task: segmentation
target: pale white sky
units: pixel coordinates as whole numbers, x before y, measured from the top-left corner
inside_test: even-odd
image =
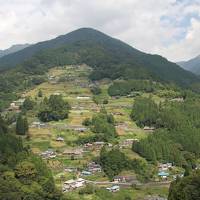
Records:
[[[83,27],[89,27],[94,28],[120,39],[126,42],[137,49],[150,53],[160,54],[165,57],[173,61],[186,60],[200,54],[200,0],[5,0],[0,0],[0,49],[4,49],[14,44],[29,43],[34,43],[53,38],[59,35],[64,34],[76,29]]]

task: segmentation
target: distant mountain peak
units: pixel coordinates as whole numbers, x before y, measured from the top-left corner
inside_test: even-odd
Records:
[[[187,61],[178,62],[177,64],[186,70],[190,71],[198,75],[200,75],[200,55],[197,56]]]
[[[30,63],[29,70],[37,70],[38,66],[44,66],[45,70],[49,66],[56,66],[60,65],[84,63],[94,68],[91,78],[95,80],[103,78],[108,78],[115,79],[119,78],[134,79],[134,78],[151,79],[167,82],[177,83],[179,85],[183,85],[187,86],[194,82],[199,81],[198,77],[191,73],[182,69],[182,68],[159,55],[153,55],[142,52],[123,42],[95,29],[86,27],[75,30],[67,34],[59,36],[54,39],[49,40],[37,43],[19,51],[3,57],[0,60],[0,66],[1,70],[6,70],[20,65],[26,69]],[[32,60],[38,61],[32,63]],[[23,66],[24,60],[26,62]]]

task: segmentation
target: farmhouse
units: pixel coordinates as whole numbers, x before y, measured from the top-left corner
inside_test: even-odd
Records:
[[[91,149],[93,146],[93,144],[91,143],[85,143],[83,147],[86,149]]]
[[[184,176],[184,174],[175,174],[177,175],[173,175],[173,179],[176,180],[178,178],[176,177],[183,178]]]
[[[92,163],[89,163],[87,167],[88,171],[92,173],[101,172],[102,170],[101,166],[98,164],[94,162],[90,162]]]
[[[75,167],[67,167],[63,170],[66,172],[77,172],[77,168]]]
[[[82,127],[75,127],[74,130],[80,132],[85,132],[87,129],[88,128]]]
[[[19,108],[21,108],[14,103],[11,103],[8,109],[8,111],[19,111]]]
[[[67,149],[62,153],[65,155],[70,159],[73,158],[74,159],[78,159],[83,157],[83,150],[81,149]]]
[[[121,116],[125,115],[121,112],[115,112],[111,114]]]
[[[55,158],[56,157],[56,153],[52,150],[50,149],[46,151],[41,153],[40,156],[41,154],[42,158],[47,159],[51,158]]]
[[[140,140],[136,139],[131,139],[133,138],[130,139],[126,139],[120,143],[120,148],[130,148],[134,142],[138,142]]]
[[[159,167],[159,171],[165,171],[173,167],[172,163],[166,163],[162,164],[159,164],[158,169]]]
[[[24,97],[23,99],[19,99],[15,101],[14,100],[11,104],[10,102],[10,105],[8,109],[10,111],[19,111],[20,107],[21,106],[22,106],[25,100]]]
[[[158,176],[162,178],[163,179],[167,179],[169,175],[169,173],[162,171],[158,173]]]
[[[88,96],[78,96],[77,99],[85,100],[89,100],[91,98]]]
[[[63,192],[66,192],[71,191],[84,186],[85,184],[85,180],[81,178],[74,180],[72,179],[64,182],[63,187]]]
[[[113,181],[117,183],[121,182],[125,183],[129,183],[137,181],[136,178],[137,177],[131,176],[115,176],[113,179]]]
[[[60,137],[58,137],[57,136],[56,141],[60,142],[64,142],[64,138]]]
[[[142,129],[145,131],[148,132],[152,132],[156,129],[153,127],[146,126]]]
[[[109,191],[112,192],[116,192],[120,190],[120,187],[118,185],[114,185],[111,187],[105,188]]]
[[[50,80],[50,81],[55,79],[55,76],[50,75],[52,76],[48,75],[48,80]]]
[[[85,171],[83,171],[80,173],[84,176],[88,176],[93,174],[89,171],[84,170]]]
[[[184,102],[184,98],[180,97],[172,99],[169,101],[174,102]]]
[[[25,100],[24,98],[20,99],[16,100],[18,101],[13,101],[13,104],[14,102],[16,106],[22,106]]]
[[[58,96],[60,96],[62,94],[58,92],[54,92],[53,95]]]
[[[47,124],[35,121],[35,123],[34,121],[31,125],[32,128],[44,128],[48,125]]]
[[[101,141],[96,141],[98,142],[94,142],[93,145],[96,150],[100,150],[105,144],[105,142]]]

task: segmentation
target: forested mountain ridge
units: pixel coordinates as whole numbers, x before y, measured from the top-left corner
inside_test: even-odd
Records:
[[[14,53],[23,49],[31,45],[29,44],[16,44],[18,45],[14,45],[9,48],[4,50],[0,50],[0,58],[7,55]]]
[[[96,30],[88,28],[83,28],[58,37],[52,40],[41,42],[9,55],[5,56],[0,59],[0,68],[3,70],[17,66],[15,65],[20,65],[21,69],[32,74],[39,73],[43,73],[48,68],[59,65],[70,64],[76,64],[85,63],[94,68],[94,70],[90,77],[93,80],[104,78],[108,78],[115,79],[119,78],[128,79],[150,79],[163,82],[174,83],[180,86],[187,87],[195,82],[199,82],[199,78],[190,72],[184,70],[177,65],[158,55],[147,54],[135,49],[121,41],[110,37]]]
[[[177,64],[186,70],[193,72],[195,74],[200,75],[200,55],[196,57],[187,61],[178,62]]]

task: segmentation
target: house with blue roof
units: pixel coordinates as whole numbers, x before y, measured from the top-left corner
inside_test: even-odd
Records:
[[[163,179],[168,179],[166,178],[170,175],[168,174],[170,173],[162,171],[158,173],[158,176],[162,178]]]

